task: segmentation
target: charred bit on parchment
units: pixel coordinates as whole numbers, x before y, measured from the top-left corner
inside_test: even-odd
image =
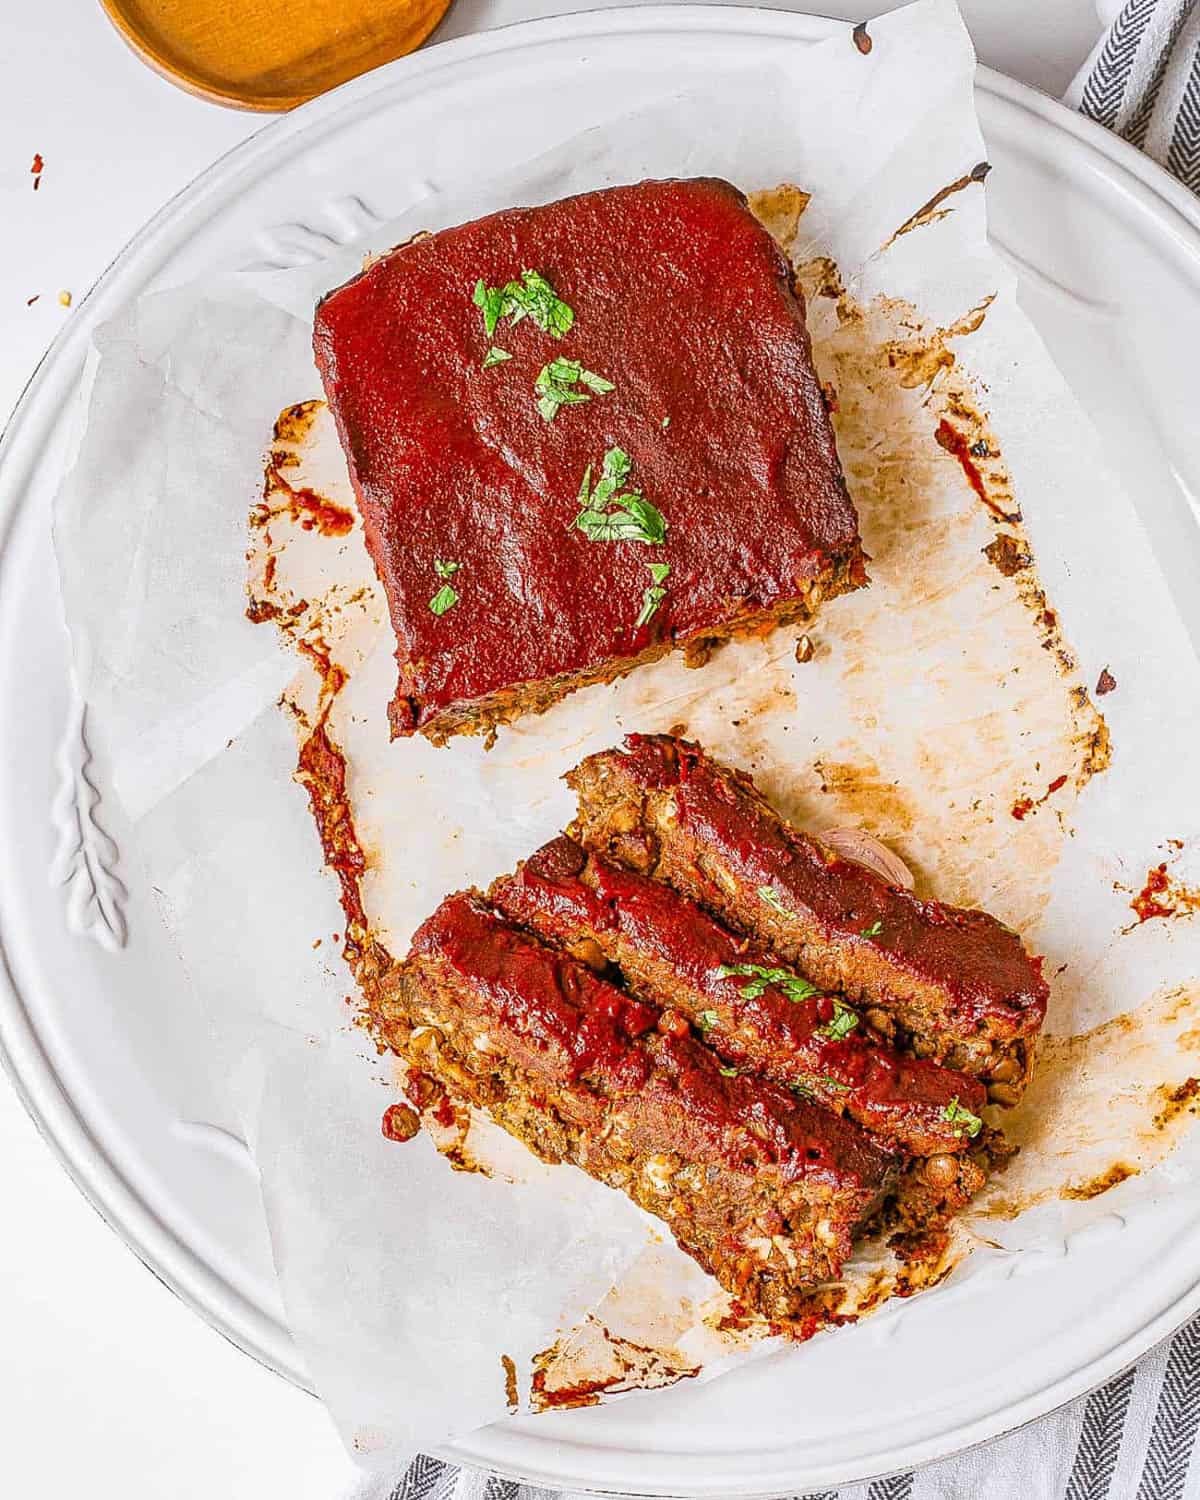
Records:
[[[506,1406],[510,1414],[515,1414],[519,1408],[519,1395],[516,1366],[512,1358],[505,1353],[501,1358],[501,1364],[503,1368]]]
[[[1115,690],[1117,686],[1117,682],[1106,664],[1102,670],[1097,681],[1095,692],[1097,696],[1103,696]]]
[[[1160,1087],[1165,1096],[1164,1106],[1155,1116],[1152,1123],[1155,1129],[1162,1131],[1181,1113],[1186,1110],[1194,1114],[1200,1113],[1200,1078],[1190,1076],[1181,1084],[1173,1088],[1166,1085]]]
[[[1023,570],[1032,566],[1033,559],[1024,541],[1009,533],[998,533],[992,541],[982,550],[988,559],[1004,577],[1011,578]]]
[[[911,215],[882,245],[879,253],[885,251],[903,235],[915,229],[937,221],[951,211],[940,207],[946,200],[956,193],[974,184],[982,184],[991,169],[990,162],[984,161],[977,164],[966,174],[943,187]]]
[[[869,35],[866,22],[859,22],[852,28],[852,40],[859,53],[865,56],[870,54],[873,48],[873,40]]]

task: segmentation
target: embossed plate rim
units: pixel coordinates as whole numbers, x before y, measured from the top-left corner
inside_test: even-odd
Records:
[[[447,43],[360,78],[268,126],[223,158],[168,204],[127,246],[96,284],[34,374],[0,441],[0,547],[15,523],[25,484],[43,456],[39,442],[64,409],[76,386],[91,330],[152,277],[205,211],[216,211],[236,180],[276,159],[330,120],[365,107],[395,84],[419,79],[436,88],[436,74],[481,57],[500,57],[513,50],[612,35],[669,36],[684,32],[812,42],[836,33],[841,24],[786,12],[675,6],[581,14],[536,21]],[[974,1423],[930,1434],[853,1467],[788,1465],[787,1450],[777,1452],[771,1471],[731,1473],[723,1455],[629,1453],[616,1465],[612,1449],[566,1437],[576,1418],[543,1419],[537,1434],[505,1423],[444,1448],[447,1458],[492,1464],[504,1472],[575,1488],[620,1486],[654,1492],[766,1494],[891,1471],[993,1437],[1080,1394],[1116,1372],[1200,1306],[1200,1285],[1195,1285],[1081,1368]],[[159,1277],[236,1344],[299,1384],[307,1383],[284,1327],[231,1285],[139,1197],[117,1162],[109,1159],[59,1080],[13,981],[3,947],[0,912],[0,1053],[20,1096],[63,1164],[95,1207]],[[1190,196],[1131,147],[1023,86],[981,69],[980,88],[988,107],[1008,107],[1075,140],[1088,166],[1139,199],[1161,228],[1193,256],[1200,241],[1200,210]]]

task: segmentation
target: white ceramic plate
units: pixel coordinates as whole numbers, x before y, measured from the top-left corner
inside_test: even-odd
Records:
[[[306,1376],[279,1309],[252,1171],[239,1145],[205,1125],[205,1100],[185,1093],[172,1060],[186,1044],[170,999],[176,974],[148,896],[127,861],[116,864],[128,894],[109,889],[108,922],[89,903],[89,870],[112,860],[97,824],[121,847],[120,811],[102,797],[95,809],[82,779],[48,520],[72,402],[91,330],[130,298],[216,267],[301,258],[404,206],[426,181],[452,177],[477,156],[480,137],[514,157],[546,146],[545,120],[563,117],[582,129],[613,95],[634,104],[666,75],[684,85],[695,69],[756,66],[827,36],[836,23],[771,11],[680,6],[594,13],[530,23],[436,47],[358,80],[274,123],[211,168],[142,231],[89,294],[33,379],[0,447],[0,1040],[15,1086],[78,1185],[152,1270],[241,1347],[300,1384]],[[914,1302],[900,1319],[878,1319],[701,1388],[682,1388],[598,1409],[510,1421],[460,1440],[445,1454],[553,1486],[699,1495],[791,1493],[884,1473],[951,1452],[1025,1422],[1110,1377],[1200,1307],[1200,1203],[1175,1202],[1129,1226],[1114,1218],[1051,1254],[1022,1257],[986,1298],[941,1291]],[[998,245],[1022,270],[1022,300],[1101,430],[1141,509],[1166,572],[1200,639],[1200,455],[1194,445],[1195,350],[1200,347],[1200,213],[1191,197],[1130,148],[1028,89],[983,71],[978,103],[994,166],[987,190]],[[117,906],[129,926],[126,946],[116,945]],[[66,885],[47,881],[57,853]]]

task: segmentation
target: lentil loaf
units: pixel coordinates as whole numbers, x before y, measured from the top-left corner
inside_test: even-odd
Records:
[[[408,958],[381,979],[371,1020],[379,1042],[408,1058],[462,1101],[481,1107],[546,1161],[571,1163],[627,1195],[668,1224],[680,1246],[745,1306],[785,1331],[807,1318],[811,1288],[838,1275],[862,1223],[879,1210],[901,1164],[895,1154],[855,1125],[760,1078],[736,1074],[686,1031],[665,1023],[663,1013],[504,919],[476,892],[450,895],[416,933]]]
[[[1028,1077],[1049,994],[1039,959],[1029,956],[1016,934],[986,912],[925,900],[842,857],[781,819],[746,774],[726,768],[695,745],[669,736],[630,735],[623,748],[590,756],[566,778],[578,795],[578,816],[572,830],[588,850],[658,879],[702,904],[735,929],[755,936],[810,981],[863,1007],[871,1024],[915,1052],[983,1080],[994,1103],[1015,1104]]]
[[[775,954],[723,925],[667,884],[615,865],[563,835],[542,847],[513,874],[495,881],[488,897],[505,915],[596,968],[616,968],[634,992],[699,1029],[709,1047],[730,1063],[757,1073],[856,1121],[917,1155],[965,1152],[979,1129],[978,1112],[988,1101],[980,1081],[932,1062],[902,1055],[872,1037],[853,1008],[783,967]]]
[[[787,262],[740,192],[720,179],[686,179],[615,187],[538,207],[513,209],[414,240],[383,256],[319,303],[313,344],[397,640],[398,685],[388,713],[394,737],[421,733],[436,744],[545,709],[584,684],[610,680],[679,646],[696,663],[717,640],[807,620],[824,600],[867,582],[857,517],[845,486],[797,292]]]

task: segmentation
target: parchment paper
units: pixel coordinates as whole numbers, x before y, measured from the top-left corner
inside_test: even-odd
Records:
[[[294,272],[230,277],[145,299],[98,334],[82,445],[57,504],[56,535],[67,613],[101,766],[137,826],[137,849],[184,957],[195,993],[168,1003],[202,1005],[212,1022],[212,1051],[194,1064],[227,1080],[225,1119],[253,1151],[288,1317],[317,1385],[350,1445],[383,1463],[504,1414],[508,1355],[526,1391],[533,1360],[599,1306],[680,1368],[723,1369],[731,1353],[703,1319],[715,1289],[622,1197],[510,1146],[500,1176],[452,1174],[424,1136],[401,1149],[381,1138],[378,1121],[396,1086],[391,1064],[367,1059],[337,949],[343,922],[293,770],[297,739],[279,698],[310,709],[316,682],[272,629],[245,620],[247,516],[261,493],[264,447],[281,408],[320,395],[309,347],[314,296],[356,270],[364,253],[499,207],[642,177],[715,172],[752,191],[794,181],[812,195],[795,235],[821,372],[835,390],[839,444],[872,561],[872,589],[830,605],[814,629],[814,659],[799,666],[789,635],[725,649],[699,674],[671,659],[505,730],[496,746],[386,741],[393,651],[357,529],[334,544],[294,526],[275,587],[286,592],[316,574],[314,625],[352,672],[330,722],[347,755],[356,821],[371,862],[365,891],[370,919],[394,952],[448,889],[491,880],[570,818],[562,770],[631,729],[683,728],[718,754],[752,770],[785,813],[814,828],[859,824],[893,844],[931,895],[989,906],[1046,956],[1054,991],[1041,1077],[1011,1126],[1026,1148],[967,1233],[989,1243],[954,1275],[961,1296],[999,1260],[1111,1211],[1151,1212],[1156,1191],[1196,1180],[1195,1134],[1153,1173],[1190,1114],[1171,1094],[1199,1069],[1200,924],[1177,894],[1178,913],[1138,922],[1129,902],[1161,860],[1177,893],[1196,881],[1200,819],[1189,757],[1200,727],[1200,669],[1135,515],[1100,459],[1099,444],[1016,305],[1012,279],[987,248],[970,47],[952,4],[926,0],[874,23],[866,57],[845,36],[782,57],[777,73],[719,80],[618,119],[528,164],[437,194],[330,261]],[[296,449],[308,483],[348,501],[345,473],[319,411]],[[943,417],[971,436],[991,501],[1024,522],[998,523],[936,434]],[[982,550],[1003,533],[1038,562],[1007,574]],[[1086,691],[1108,667],[1118,686],[1102,703],[1114,751]],[[1100,1194],[1119,1162],[1127,1180]]]

